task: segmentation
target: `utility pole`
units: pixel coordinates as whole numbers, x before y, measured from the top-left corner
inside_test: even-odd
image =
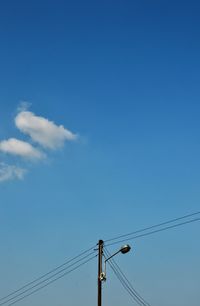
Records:
[[[103,244],[104,244],[103,240],[99,240],[98,245],[98,306],[102,306],[102,278],[101,280],[102,272],[102,262],[103,248]]]

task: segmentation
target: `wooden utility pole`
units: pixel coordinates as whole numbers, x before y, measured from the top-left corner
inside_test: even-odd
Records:
[[[103,242],[104,244],[103,240],[99,240],[98,245],[98,306],[102,306],[102,281],[101,277],[102,271],[102,263],[103,247]]]

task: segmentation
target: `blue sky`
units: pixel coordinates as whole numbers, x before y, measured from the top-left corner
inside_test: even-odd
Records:
[[[36,161],[4,152],[0,153],[1,164],[26,169],[23,180],[15,178],[0,183],[1,202],[0,206],[1,270],[0,292],[3,296],[80,251],[96,243],[100,238],[105,239],[156,223],[199,210],[200,188],[200,126],[199,122],[200,110],[199,72],[200,68],[200,24],[199,20],[200,6],[199,1],[86,1],[19,1],[2,2],[0,12],[0,107],[0,141],[18,139],[45,153],[46,157]],[[192,224],[183,228],[160,234],[134,242],[134,251],[125,258],[119,258],[119,263],[140,293],[153,305],[198,306],[200,297],[197,286],[199,282],[199,224]],[[83,300],[89,306],[96,302],[96,262],[23,302],[18,305],[65,305],[67,300],[69,305],[78,306]],[[61,125],[78,137],[73,141],[63,138],[58,148],[52,150],[37,141],[15,124],[15,118],[23,111],[18,108],[24,100],[31,104],[25,111],[54,123],[57,128]],[[104,305],[133,304],[109,270],[109,280],[104,287]]]

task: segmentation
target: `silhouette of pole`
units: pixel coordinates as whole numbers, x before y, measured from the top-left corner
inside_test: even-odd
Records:
[[[102,270],[102,263],[103,247],[103,242],[104,244],[103,240],[99,240],[98,245],[98,306],[102,306],[102,282],[101,278]]]

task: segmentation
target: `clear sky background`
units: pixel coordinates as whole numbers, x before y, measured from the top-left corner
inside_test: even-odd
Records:
[[[23,101],[30,103],[28,111],[61,125],[79,136],[75,141],[63,141],[63,146],[57,150],[45,150],[46,158],[35,161],[0,152],[1,167],[8,165],[27,169],[23,179],[11,178],[0,183],[0,240],[1,244],[0,283],[1,297],[94,244],[100,239],[105,239],[199,210],[200,192],[200,86],[200,1],[146,1],[142,0],[122,1],[77,1],[11,0],[0,3],[0,141],[16,138],[38,146],[15,126],[15,117],[20,113],[19,107]],[[125,256],[118,256],[118,262],[135,287],[152,305],[173,306],[199,306],[200,296],[199,288],[200,268],[199,223],[194,224],[132,242],[133,251]],[[97,265],[95,261],[62,280],[18,304],[24,306],[96,305],[96,293]],[[115,278],[112,271],[108,270],[108,280],[104,287],[104,305],[133,305],[132,301]],[[109,250],[116,250],[117,245]]]

